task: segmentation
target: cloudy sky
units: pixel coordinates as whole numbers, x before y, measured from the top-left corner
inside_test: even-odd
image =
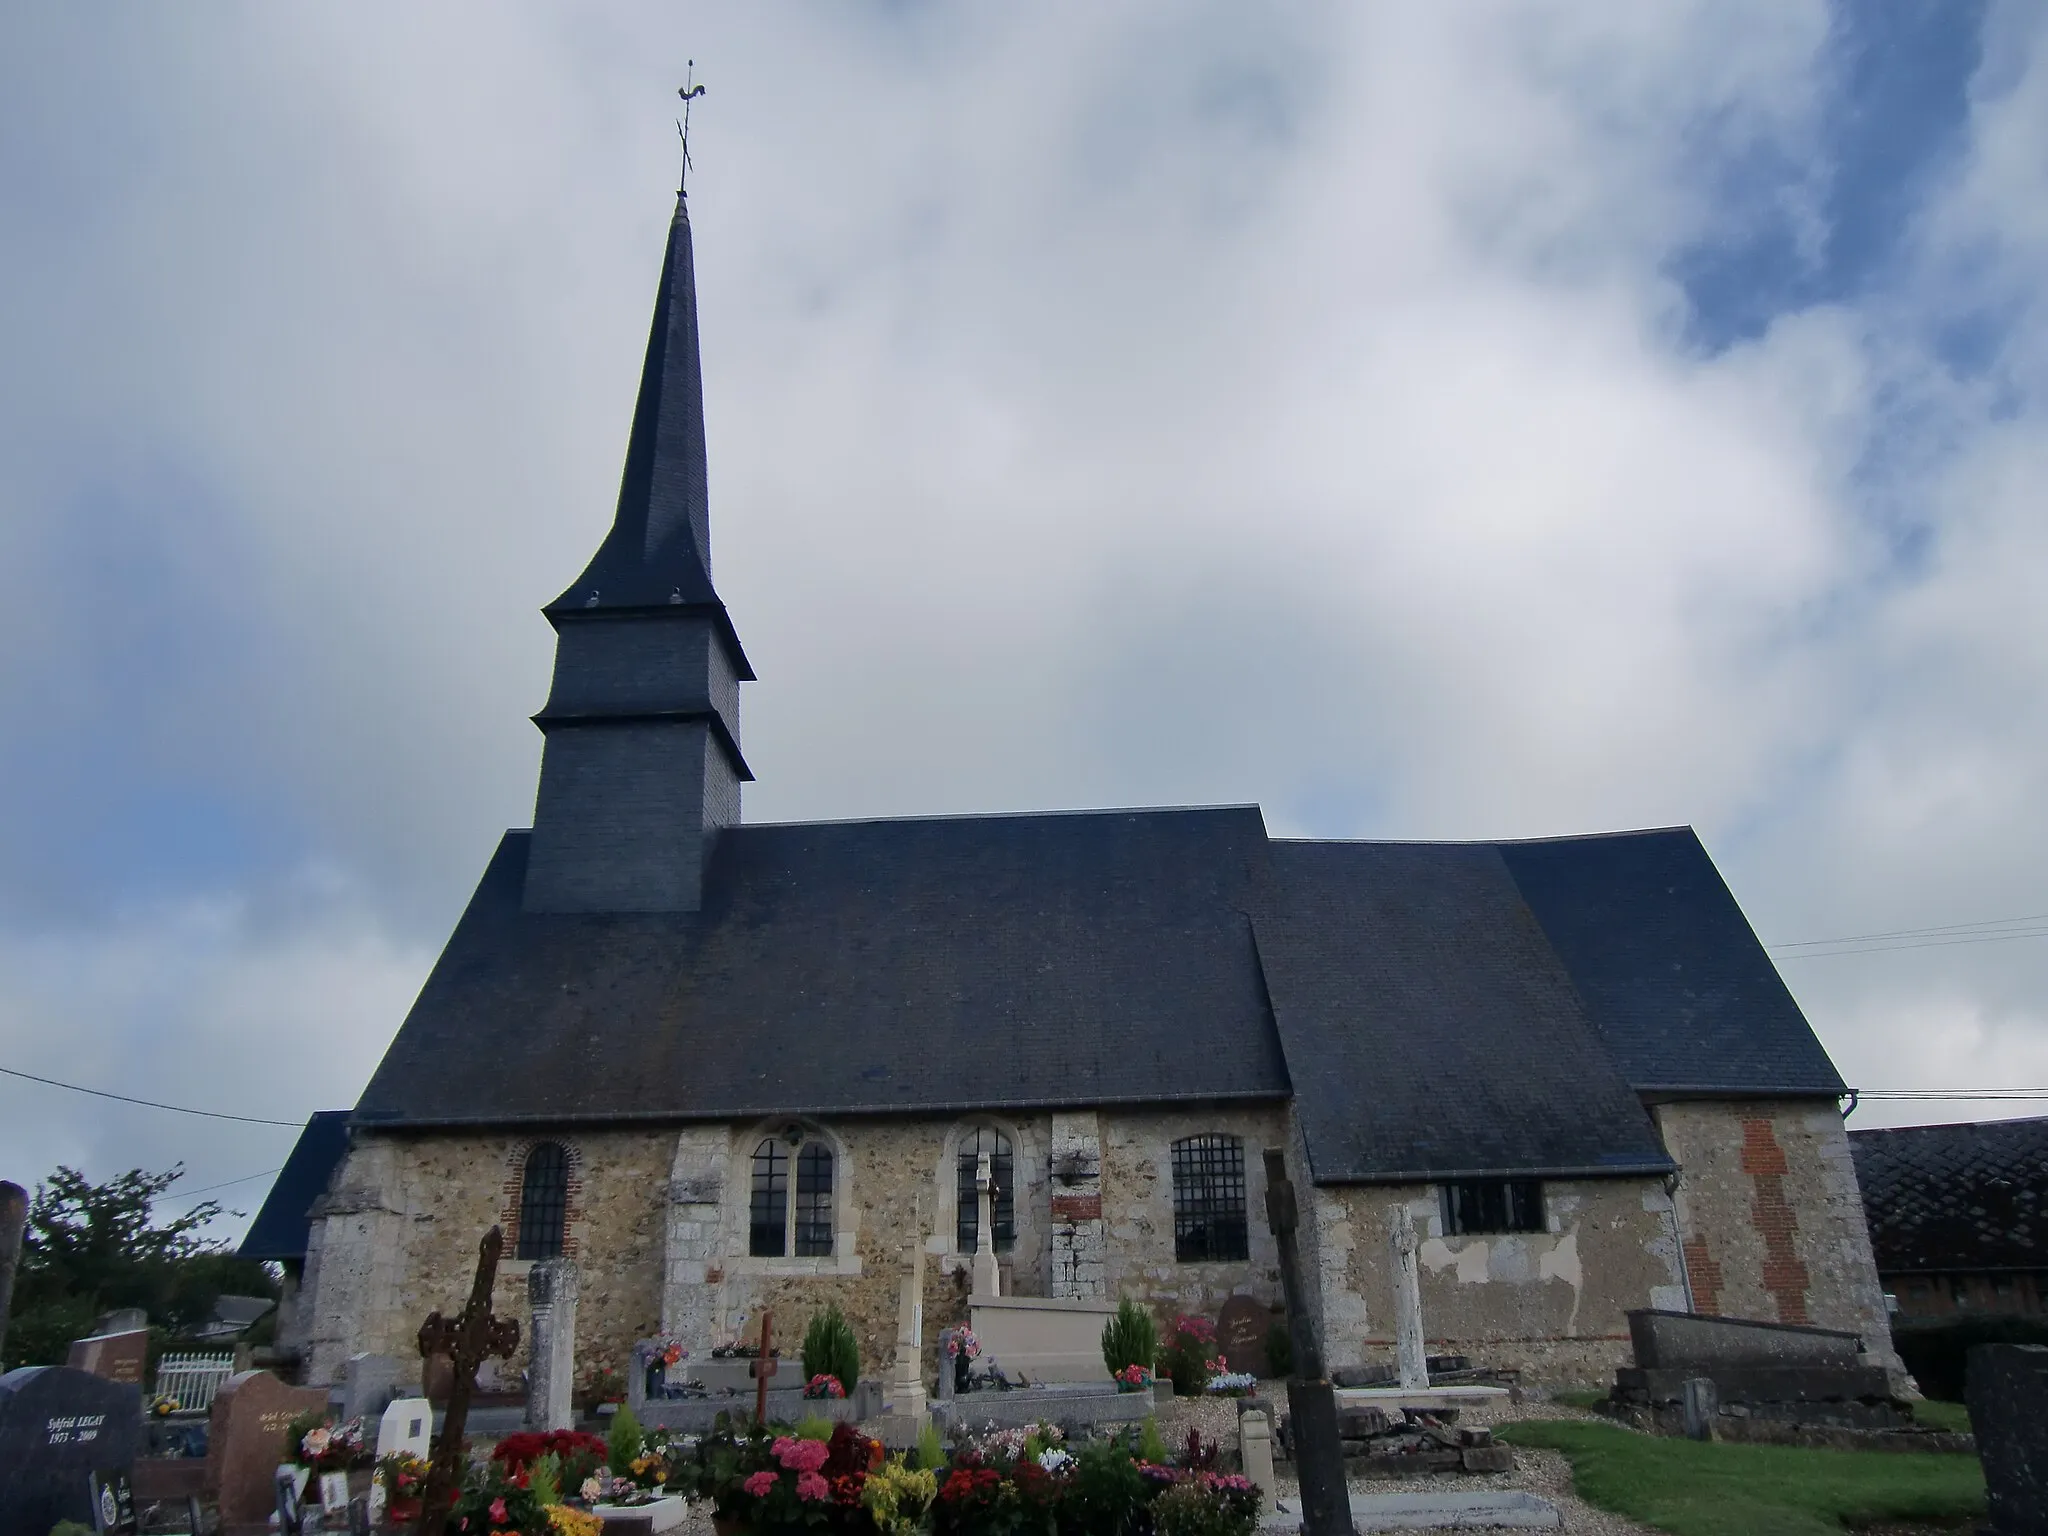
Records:
[[[1163,4],[45,6],[11,0],[0,77],[0,1066],[135,1095],[282,1121],[354,1102],[504,827],[529,823],[552,638],[538,611],[581,567],[608,523],[675,176],[674,88],[697,60],[694,191],[719,583],[761,676],[745,700],[750,820],[1250,800],[1288,836],[1489,838],[1694,824],[1768,943],[1947,929],[1850,953],[1781,950],[1785,975],[1850,1083],[1874,1089],[2048,1086],[2048,940],[1961,926],[2048,914],[2048,278],[2048,12],[2035,4]],[[0,1177],[187,1163],[193,1190],[277,1167],[292,1132],[123,1106],[0,1078]],[[1866,1102],[1855,1125],[2048,1111],[2010,1102]],[[253,1210],[264,1179],[220,1192]]]

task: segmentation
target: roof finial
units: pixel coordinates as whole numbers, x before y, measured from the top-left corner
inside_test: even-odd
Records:
[[[694,73],[694,59],[687,61],[689,70],[685,86],[679,89],[678,93],[684,105],[684,116],[677,124],[682,150],[682,168],[679,180],[679,195],[684,194],[688,170],[692,167],[687,144],[691,101],[706,94],[706,87],[700,84],[692,84]]]

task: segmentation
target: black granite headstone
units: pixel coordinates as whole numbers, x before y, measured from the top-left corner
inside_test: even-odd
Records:
[[[128,1478],[143,1435],[140,1388],[67,1367],[30,1367],[0,1377],[0,1532],[44,1532],[66,1518],[91,1528],[95,1523],[95,1476]]]
[[[1967,1407],[1985,1477],[1989,1530],[1997,1536],[2048,1536],[2048,1347],[1989,1343],[1968,1351],[1965,1395]]]

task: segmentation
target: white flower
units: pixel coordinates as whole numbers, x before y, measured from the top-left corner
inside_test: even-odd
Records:
[[[1071,1465],[1075,1459],[1071,1453],[1057,1448],[1049,1448],[1041,1452],[1038,1461],[1041,1469],[1049,1473],[1056,1473]]]
[[[587,1502],[597,1502],[600,1498],[604,1491],[604,1486],[599,1477],[594,1475],[585,1479],[581,1485],[580,1492],[583,1499]]]

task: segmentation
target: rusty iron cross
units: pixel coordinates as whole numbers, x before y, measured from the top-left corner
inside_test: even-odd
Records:
[[[692,166],[688,148],[690,105],[693,101],[706,93],[706,87],[700,84],[693,84],[694,74],[694,59],[688,61],[688,73],[686,77],[686,85],[677,91],[684,106],[684,116],[676,123],[681,143],[682,165],[679,181],[679,192],[685,189],[688,171]]]
[[[465,1464],[464,1434],[477,1369],[487,1357],[509,1358],[518,1348],[521,1327],[516,1319],[500,1319],[491,1313],[491,1297],[503,1245],[502,1229],[494,1225],[480,1242],[478,1264],[470,1298],[459,1317],[446,1319],[437,1311],[429,1315],[418,1334],[418,1345],[424,1362],[438,1355],[448,1357],[453,1365],[453,1377],[443,1429],[435,1444],[416,1531],[417,1536],[429,1536],[442,1530],[458,1494]]]

